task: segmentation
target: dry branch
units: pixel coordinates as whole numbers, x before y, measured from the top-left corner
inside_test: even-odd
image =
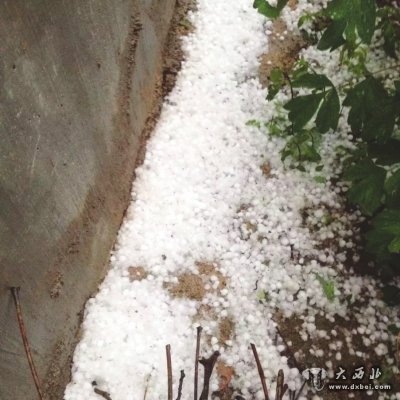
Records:
[[[20,331],[25,351],[28,361],[30,369],[36,388],[38,395],[40,400],[44,400],[43,392],[41,388],[40,382],[34,363],[24,323],[22,313],[19,296],[20,287],[12,287],[11,290],[13,297],[16,309],[17,317]]]
[[[203,389],[200,398],[200,400],[208,400],[209,392],[209,388],[211,376],[216,362],[220,354],[217,350],[207,359],[203,358],[202,359],[198,361],[203,365],[204,369],[204,376]]]
[[[151,375],[153,371],[153,368],[152,371],[148,374],[145,384],[145,388],[144,393],[143,400],[146,400],[148,390],[149,386],[150,378],[151,380]]]
[[[180,376],[178,389],[178,393],[177,398],[176,400],[181,400],[182,393],[183,381],[185,377],[184,369],[180,371]]]
[[[194,400],[198,400],[198,368],[200,352],[200,343],[202,328],[203,327],[199,326],[197,328],[197,340],[196,345],[195,362],[195,366],[194,385]]]
[[[282,369],[281,368],[278,372],[276,388],[276,395],[275,400],[282,400],[285,393],[288,388],[289,387],[285,384],[284,383],[284,374]]]
[[[256,363],[258,371],[262,385],[265,400],[269,400],[269,397],[266,382],[264,372],[261,364],[259,359],[256,347],[252,342],[251,345],[251,346]]]
[[[171,352],[171,346],[168,344],[166,347],[167,364],[168,384],[168,400],[172,400],[173,395],[172,380],[172,371]]]
[[[106,392],[97,388],[94,388],[94,392],[100,396],[107,400],[112,400],[112,399],[109,394],[109,393]]]
[[[302,392],[307,381],[304,381],[296,396],[295,395],[294,400],[298,400],[299,399]]]

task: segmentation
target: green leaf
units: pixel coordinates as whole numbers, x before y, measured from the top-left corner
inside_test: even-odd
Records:
[[[360,6],[357,11],[361,11],[356,14],[357,18],[356,21],[357,31],[362,41],[367,44],[370,44],[375,31],[376,13],[376,5],[375,0],[357,0]]]
[[[391,57],[396,59],[398,58],[396,52],[396,43],[398,39],[396,33],[396,29],[394,25],[389,21],[386,21],[381,27],[384,39],[384,43],[383,48],[387,55]]]
[[[373,226],[378,229],[383,233],[388,233],[394,236],[400,236],[400,210],[390,209],[386,209],[375,217],[372,222]]]
[[[252,119],[254,120],[250,120],[246,122],[246,126],[250,126],[259,128],[260,130],[261,126],[261,122],[257,120]]]
[[[277,5],[276,7],[271,6],[268,1],[264,0],[255,0],[253,4],[253,7],[257,9],[259,13],[269,18],[274,19],[278,18],[282,10],[286,5],[288,1],[289,0],[278,0]]]
[[[381,231],[378,227],[374,227],[366,233],[365,237],[367,241],[366,248],[367,252],[374,256],[374,257],[378,262],[383,263],[390,262],[392,257],[390,251],[389,253],[388,247],[390,243],[393,239],[393,235],[389,233]]]
[[[372,215],[381,205],[384,192],[384,183],[386,175],[386,170],[375,165],[371,160],[367,159],[368,160],[362,160],[357,164],[351,167],[345,172],[344,177],[345,179],[353,182],[353,184],[346,194],[351,203],[359,205],[363,212],[368,215]]]
[[[397,236],[391,241],[388,247],[389,252],[392,253],[400,253],[400,236]]]
[[[376,106],[376,99],[379,98],[386,97],[387,93],[379,81],[372,77],[369,77],[364,80],[352,88],[348,93],[343,103],[344,106],[352,108],[349,113],[348,121],[353,131],[361,130],[363,124],[372,108]]]
[[[283,9],[287,4],[289,0],[278,0],[277,3],[277,7],[281,12]]]
[[[306,170],[304,166],[303,165],[299,165],[295,168],[298,170],[302,172],[306,172]]]
[[[313,14],[306,13],[299,18],[297,26],[300,28],[304,25],[304,23],[308,21],[312,21],[313,19]]]
[[[322,93],[315,93],[303,96],[299,96],[291,100],[285,104],[284,108],[289,111],[289,119],[293,124],[295,130],[299,130],[305,126],[311,119],[317,111],[323,97]]]
[[[336,130],[338,124],[340,113],[340,100],[337,92],[335,87],[327,92],[320,108],[317,115],[316,121],[316,125],[318,129],[321,133],[326,133],[329,129]]]
[[[271,72],[270,77],[271,81],[275,84],[281,84],[284,79],[284,75],[283,71],[279,68],[274,68]]]
[[[368,153],[371,158],[376,158],[376,163],[382,165],[391,165],[400,162],[400,141],[395,139],[389,139],[386,143],[382,144],[373,142],[368,145]]]
[[[356,39],[356,31],[362,41],[367,44],[370,44],[375,30],[376,12],[376,5],[375,0],[333,0],[328,4],[327,11],[328,15],[335,21],[345,24],[345,28],[344,30],[347,42],[355,43]],[[335,29],[339,31],[339,27]]]
[[[319,274],[315,273],[314,273],[317,279],[321,285],[324,293],[328,300],[331,302],[334,300],[335,296],[335,289],[334,282],[329,280],[327,280]]]
[[[317,183],[321,183],[322,184],[326,183],[326,178],[323,176],[315,176],[314,179]]]
[[[346,28],[347,24],[345,20],[339,20],[337,21],[333,21],[324,32],[317,46],[318,50],[326,50],[330,49],[332,51],[338,48],[344,44],[345,40],[343,36],[345,28]]]
[[[400,169],[399,169],[393,173],[386,181],[384,187],[386,194],[386,200],[385,202],[387,206],[391,208],[400,207]]]
[[[321,74],[309,73],[304,73],[299,76],[293,80],[292,85],[294,87],[301,87],[315,89],[320,89],[320,90],[324,89],[328,86],[333,86],[332,82],[325,75]]]
[[[257,292],[257,298],[260,302],[265,301],[270,301],[271,299],[269,293],[264,290],[261,290]]]
[[[343,105],[350,108],[348,120],[353,132],[357,133],[361,131],[363,138],[368,141],[375,140],[385,142],[391,135],[394,128],[396,117],[400,111],[400,107],[399,100],[394,96],[390,96],[381,83],[376,79],[370,76],[352,88],[345,99]]]
[[[285,79],[284,74],[282,70],[278,68],[275,68],[271,71],[270,78],[271,83],[268,88],[268,93],[267,100],[272,100],[276,95],[285,83]]]
[[[290,155],[294,160],[302,162],[305,161],[316,162],[321,160],[321,157],[318,152],[317,149],[320,144],[321,139],[320,135],[316,132],[308,131],[302,131],[292,137],[287,143],[281,154],[281,158],[283,162]],[[300,166],[298,169],[305,172],[304,167]]]
[[[390,262],[392,255],[399,253],[400,227],[400,210],[396,209],[385,209],[376,216],[372,221],[372,229],[366,233],[367,244],[366,248],[368,252],[375,255],[380,262]]]

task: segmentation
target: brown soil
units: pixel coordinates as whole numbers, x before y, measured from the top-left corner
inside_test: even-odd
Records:
[[[142,266],[135,267],[132,266],[128,268],[129,278],[130,282],[136,281],[140,281],[147,278],[148,274],[148,273]]]
[[[178,277],[178,283],[174,285],[167,284],[163,285],[169,290],[170,294],[174,297],[183,298],[187,298],[193,300],[202,300],[206,292],[204,286],[203,280],[201,276],[191,273],[184,273]]]
[[[201,262],[197,262],[196,265],[201,275],[209,279],[213,276],[216,276],[218,280],[219,284],[218,285],[218,291],[226,287],[227,283],[225,276],[217,269],[217,265],[214,263]]]
[[[273,24],[272,29],[272,33],[269,38],[268,52],[262,56],[261,63],[259,70],[259,77],[261,82],[264,87],[268,86],[270,73],[275,68],[279,68],[287,72],[291,69],[297,60],[300,50],[306,46],[306,44],[302,37],[289,32],[285,36],[284,33],[287,28],[285,22],[279,18]],[[297,2],[292,0],[288,2],[291,8],[295,8]],[[282,35],[284,35],[284,40],[280,40]]]
[[[279,327],[279,332],[284,341],[286,347],[282,354],[288,358],[288,363],[290,367],[297,368],[301,371],[307,368],[314,367],[327,368],[325,362],[329,360],[333,365],[332,367],[333,371],[338,371],[339,367],[345,368],[348,380],[340,382],[331,380],[332,383],[361,383],[366,384],[370,383],[368,376],[370,368],[379,366],[382,372],[386,366],[382,364],[382,360],[376,354],[373,348],[366,347],[363,343],[361,335],[353,335],[352,330],[358,326],[357,322],[353,319],[349,321],[343,319],[337,316],[334,324],[323,317],[317,317],[315,322],[318,331],[326,331],[329,336],[334,329],[337,333],[336,337],[331,335],[331,339],[316,337],[303,341],[299,334],[303,323],[302,317],[297,316],[287,319],[277,313],[274,318]],[[343,400],[348,399],[349,392],[331,392],[323,391],[324,400]],[[365,367],[366,375],[364,379],[356,382],[350,380],[351,374],[360,366]],[[362,359],[349,353],[349,349],[345,339],[351,336],[352,342],[352,348],[356,351],[361,351],[367,356]],[[379,381],[379,383],[391,383],[394,389],[392,389],[394,394],[398,390],[400,382],[400,377],[396,376],[386,382]],[[361,400],[365,399],[365,393],[362,392],[352,391],[355,400]],[[331,350],[329,346],[339,341],[343,344],[340,350]],[[323,350],[324,354],[322,357],[318,357],[309,351],[315,352],[317,350]],[[374,391],[373,395],[367,397],[371,399],[378,399],[379,395],[378,391]],[[342,360],[336,360],[335,356],[337,351],[342,354]]]
[[[217,269],[216,265],[212,263],[198,262],[196,264],[199,274],[191,273],[184,273],[178,276],[178,283],[174,284],[169,283],[165,283],[164,287],[168,289],[170,293],[173,297],[186,298],[199,301],[203,299],[206,293],[216,291],[213,289],[206,290],[205,285],[210,283],[211,277],[214,276],[217,278],[218,282],[217,292],[224,288],[226,285],[226,279]],[[203,307],[204,312],[206,308]]]
[[[57,271],[51,271],[48,273],[49,277],[49,293],[51,298],[53,299],[59,297],[61,293],[64,283],[63,278],[64,280],[64,276],[61,271],[55,270]]]
[[[219,341],[224,344],[229,340],[231,340],[234,333],[234,329],[235,327],[234,323],[232,319],[228,317],[221,319],[219,323]]]
[[[223,398],[227,398],[229,399],[231,395],[230,391],[228,389],[230,385],[232,379],[235,374],[235,371],[233,367],[226,364],[222,361],[219,361],[216,368],[217,374],[219,378],[219,391],[226,395],[221,397]]]

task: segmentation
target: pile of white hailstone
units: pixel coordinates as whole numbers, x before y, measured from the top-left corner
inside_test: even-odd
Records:
[[[65,400],[97,400],[91,382],[95,381],[99,388],[108,392],[113,400],[143,399],[146,390],[148,400],[165,398],[167,381],[165,365],[165,344],[171,344],[174,371],[185,370],[184,399],[192,398],[193,359],[197,324],[204,327],[203,354],[218,350],[225,364],[234,366],[235,374],[232,383],[247,398],[263,399],[259,377],[249,345],[255,342],[271,393],[275,391],[276,372],[282,367],[290,390],[298,390],[303,382],[298,369],[289,367],[287,357],[280,355],[285,346],[276,338],[275,318],[278,309],[284,318],[303,317],[297,334],[308,344],[317,338],[329,341],[327,348],[312,348],[312,352],[330,369],[337,362],[346,360],[348,351],[363,360],[365,355],[352,345],[352,335],[361,335],[367,346],[374,347],[388,366],[395,363],[387,352],[391,338],[387,334],[387,325],[397,320],[396,310],[387,308],[376,296],[380,285],[371,278],[352,276],[345,266],[346,259],[357,260],[357,224],[361,219],[359,212],[349,216],[344,207],[345,184],[334,186],[329,181],[341,172],[334,151],[338,145],[351,146],[351,137],[343,117],[337,134],[324,134],[323,153],[325,184],[319,184],[313,179],[318,173],[312,168],[306,173],[286,168],[281,161],[279,152],[284,144],[284,139],[269,136],[246,123],[252,119],[265,121],[277,114],[276,103],[265,104],[266,90],[262,88],[257,76],[260,57],[267,46],[265,18],[257,14],[250,1],[198,0],[197,10],[192,19],[196,31],[183,40],[186,58],[174,89],[165,102],[160,120],[148,145],[144,164],[138,170],[132,193],[132,202],[120,231],[116,248],[111,259],[111,269],[95,298],[89,301],[86,309],[81,341],[75,353],[71,382],[66,391]],[[216,290],[218,276],[210,277],[202,300],[172,297],[166,286],[177,283],[182,273],[198,274],[196,265],[199,261],[213,264],[228,284],[223,290]],[[306,59],[337,82],[347,78],[346,70],[336,70],[337,53],[322,53],[309,48],[301,52]],[[346,320],[355,319],[358,325],[342,340],[339,330],[317,330],[317,320],[322,317],[332,324],[338,316]],[[289,32],[295,30],[299,15],[324,3],[299,0],[296,10],[285,9],[283,13]],[[229,318],[234,328],[230,338],[222,343],[219,332],[219,325],[222,318]],[[143,280],[130,280],[129,268],[133,267],[143,267],[147,274]],[[333,299],[328,300],[320,280],[333,283]],[[271,173],[266,177],[261,166],[267,162]],[[211,390],[218,390],[218,383],[214,373]],[[289,98],[282,92],[275,101],[282,102]],[[178,386],[179,375],[174,373],[174,388]],[[302,349],[293,348],[299,358]],[[308,400],[305,392],[299,400]],[[198,311],[209,310],[207,315]]]

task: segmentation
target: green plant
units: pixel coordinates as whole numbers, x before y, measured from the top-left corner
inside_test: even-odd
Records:
[[[269,293],[264,290],[261,290],[257,292],[257,299],[261,302],[268,302],[272,299],[271,298],[269,294]]]
[[[366,233],[367,249],[383,267],[399,265],[400,251],[400,133],[397,127],[400,122],[400,80],[383,81],[379,78],[381,71],[369,71],[366,64],[369,53],[380,46],[390,58],[396,58],[400,39],[400,10],[392,6],[379,6],[375,0],[331,0],[325,9],[317,13],[303,15],[297,24],[301,27],[307,22],[312,22],[313,33],[308,35],[314,38],[320,51],[340,51],[342,64],[346,65],[358,82],[354,84],[353,79],[336,88],[328,77],[313,70],[304,60],[300,60],[289,74],[278,69],[272,70],[267,100],[272,100],[283,87],[290,89],[291,99],[282,106],[287,111],[288,125],[280,131],[288,140],[281,153],[282,160],[291,159],[291,165],[303,171],[305,162],[321,162],[320,147],[322,134],[336,131],[344,107],[348,112],[347,122],[355,139],[356,150],[338,149],[338,155],[343,161],[343,179],[351,183],[347,195],[350,203],[359,206],[363,213],[371,218],[368,232]],[[285,5],[285,1],[279,1],[276,7],[271,7],[267,1],[261,0],[254,3],[259,12],[271,18],[276,18]],[[324,183],[324,176],[316,176],[317,183]],[[375,33],[378,37],[370,48]]]
[[[269,2],[265,0],[255,0],[253,4],[253,7],[257,9],[259,13],[269,18],[274,19],[278,18],[281,12],[288,2],[288,0],[278,0],[277,3],[277,7],[271,6]]]
[[[320,275],[320,274],[316,273],[314,274],[319,283],[321,284],[322,288],[324,294],[331,303],[335,298],[335,286],[333,281],[325,279],[325,278]]]

